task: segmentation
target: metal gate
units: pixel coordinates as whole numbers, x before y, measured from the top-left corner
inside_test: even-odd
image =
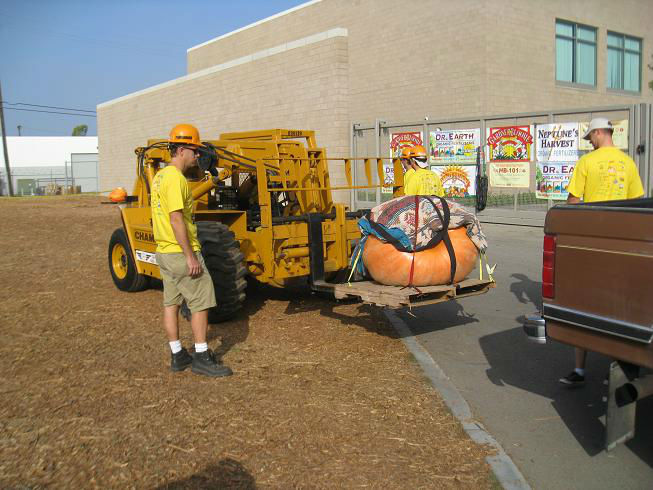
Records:
[[[555,110],[464,118],[455,118],[406,122],[388,122],[377,118],[373,124],[353,123],[351,134],[351,154],[356,158],[380,156],[390,157],[390,137],[391,133],[412,131],[421,132],[424,146],[428,146],[430,132],[436,130],[479,129],[481,137],[482,158],[487,161],[486,129],[491,127],[535,125],[539,124],[588,121],[594,117],[606,117],[612,120],[628,120],[628,153],[638,166],[647,196],[653,191],[653,173],[651,169],[651,148],[652,113],[651,104],[632,105],[585,108],[566,110]],[[537,164],[533,157],[530,163],[530,188],[519,189],[489,188],[487,206],[478,216],[482,221],[489,222],[543,226],[546,211],[559,201],[536,198],[535,185]],[[378,188],[352,191],[351,200],[354,210],[370,208],[392,197]],[[361,160],[354,167],[354,185],[364,185],[366,177]],[[461,198],[462,204],[474,206],[473,200]],[[487,174],[485,164],[482,171]]]
[[[75,186],[81,187],[81,192],[99,192],[98,183],[98,153],[71,153],[70,177]]]

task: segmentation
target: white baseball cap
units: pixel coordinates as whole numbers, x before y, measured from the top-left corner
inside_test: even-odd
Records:
[[[613,126],[607,118],[599,117],[600,118],[595,118],[591,120],[588,127],[583,139],[589,140],[589,136],[591,132],[596,129],[609,129],[613,130]]]
[[[423,169],[428,167],[429,163],[427,157],[423,156],[425,157],[413,157],[413,159],[418,166]]]

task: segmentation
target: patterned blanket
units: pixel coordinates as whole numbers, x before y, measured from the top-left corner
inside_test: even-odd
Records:
[[[433,202],[444,216],[442,201],[436,196],[418,196],[419,208],[418,217],[419,223],[415,224],[416,196],[403,196],[378,205],[371,210],[370,220],[389,229],[400,229],[414,247],[420,248],[427,244],[438,231],[442,230],[443,225],[438,214],[434,208]],[[456,202],[447,200],[450,211],[450,219],[449,228],[453,229],[463,227],[467,227],[467,234],[479,251],[484,252],[488,247],[487,241],[480,227],[480,223],[475,215]],[[369,234],[362,230],[364,235]]]

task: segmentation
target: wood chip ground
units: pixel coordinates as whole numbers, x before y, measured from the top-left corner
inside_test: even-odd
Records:
[[[116,290],[107,268],[108,237],[121,223],[117,207],[101,204],[99,197],[1,198],[2,232],[0,236],[0,290],[2,295],[0,357],[0,488],[487,488],[494,485],[485,459],[490,450],[473,443],[447,409],[377,308],[360,304],[340,303],[311,294],[305,287],[286,290],[259,288],[250,295],[245,309],[234,321],[210,327],[210,344],[234,370],[234,377],[212,380],[187,373],[169,373],[169,350],[161,325],[162,291],[155,289],[130,294]],[[183,345],[191,346],[190,326],[181,320]]]

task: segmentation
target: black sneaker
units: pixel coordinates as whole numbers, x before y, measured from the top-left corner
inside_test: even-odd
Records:
[[[175,354],[171,354],[171,365],[170,369],[174,372],[179,372],[184,370],[192,364],[193,360],[192,356],[188,352],[184,347],[179,352]]]
[[[215,355],[212,350],[208,349],[207,351],[193,354],[192,367],[192,372],[198,374],[211,377],[220,377],[229,376],[233,374],[232,370],[229,367],[219,364]]]
[[[576,371],[572,371],[571,373],[564,377],[559,379],[559,382],[567,386],[582,386],[585,382],[585,377],[580,375]]]

